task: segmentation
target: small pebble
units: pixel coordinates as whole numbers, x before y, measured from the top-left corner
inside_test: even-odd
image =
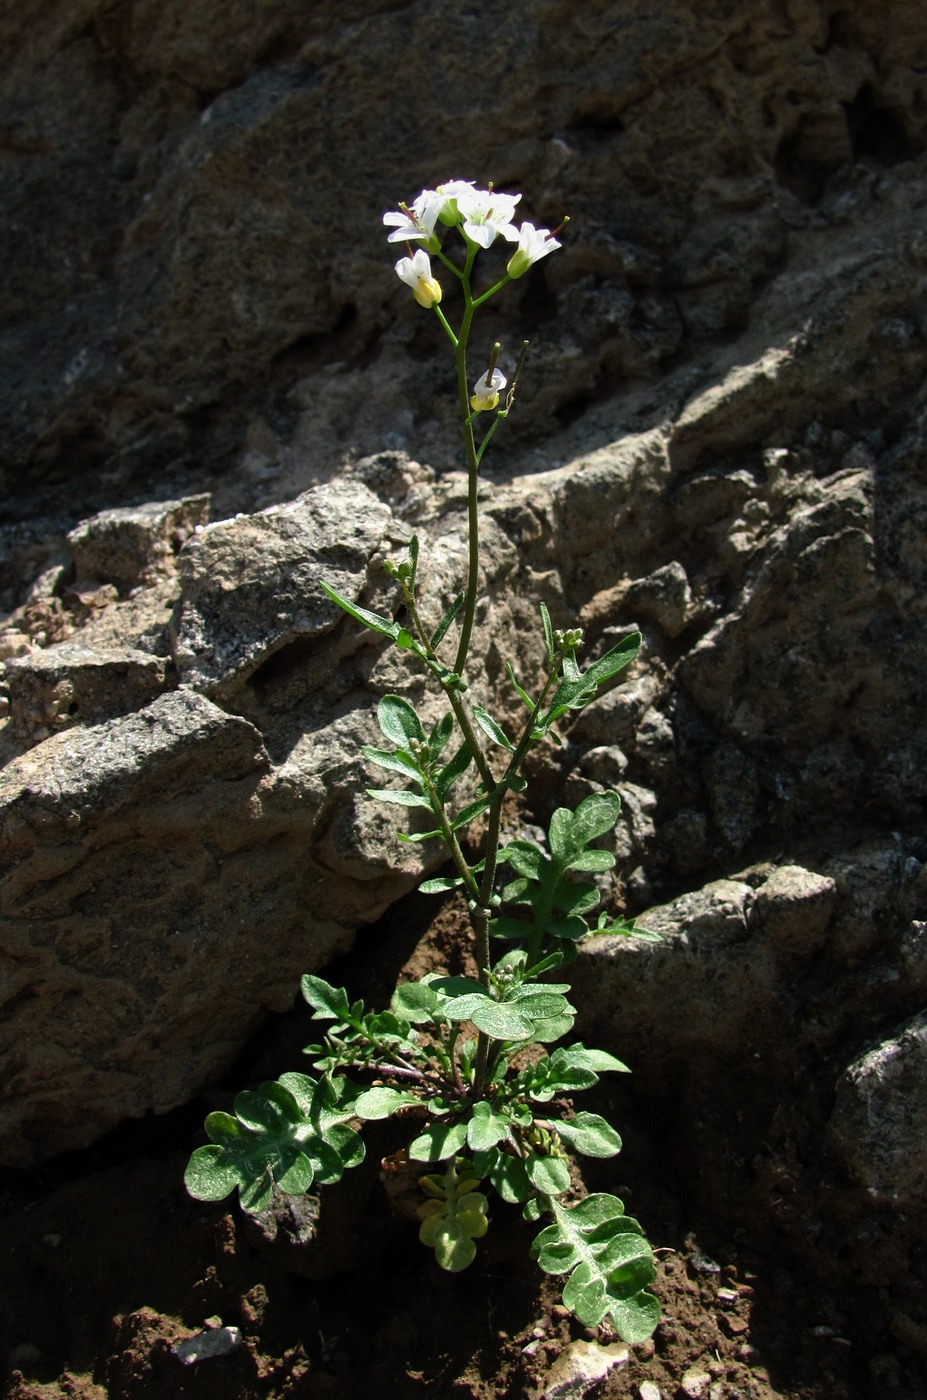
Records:
[[[637,1385],[637,1400],[662,1400],[662,1392],[656,1384],[650,1381],[643,1381]]]
[[[201,1332],[174,1345],[171,1349],[172,1353],[183,1365],[190,1366],[195,1365],[205,1360],[234,1354],[241,1347],[241,1332],[237,1326],[221,1326]]]
[[[708,1275],[720,1274],[721,1270],[720,1265],[712,1258],[700,1250],[694,1249],[689,1257],[688,1262],[697,1273]]]
[[[683,1374],[680,1385],[679,1392],[686,1400],[699,1400],[707,1391],[711,1383],[711,1377],[707,1371],[703,1371],[696,1367],[691,1367]]]

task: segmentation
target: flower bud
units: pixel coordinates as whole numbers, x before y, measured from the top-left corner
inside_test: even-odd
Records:
[[[413,256],[400,259],[395,268],[400,279],[410,286],[417,302],[428,310],[442,300],[442,288],[432,274],[430,258],[425,249],[418,249]]]

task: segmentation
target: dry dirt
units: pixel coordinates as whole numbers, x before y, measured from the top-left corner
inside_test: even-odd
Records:
[[[338,1271],[319,1281],[293,1275],[284,1256],[254,1243],[237,1208],[205,1206],[188,1198],[181,1182],[186,1155],[198,1143],[203,1110],[228,1101],[234,1089],[298,1066],[301,1046],[312,1038],[306,1011],[298,1009],[265,1027],[223,1085],[190,1109],[124,1126],[92,1151],[58,1159],[38,1173],[7,1178],[2,1184],[0,1235],[5,1298],[0,1306],[0,1339],[8,1359],[4,1395],[11,1400],[130,1400],[195,1396],[199,1400],[317,1397],[372,1400],[543,1395],[553,1361],[572,1340],[617,1341],[607,1328],[583,1329],[559,1305],[557,1292],[527,1258],[530,1233],[515,1210],[496,1203],[492,1227],[474,1266],[460,1277],[442,1274],[415,1238],[414,1228],[392,1218],[377,1180],[379,1158],[391,1143],[372,1143],[365,1167],[323,1197],[321,1249]],[[657,1249],[663,1319],[651,1343],[633,1348],[594,1393],[599,1397],[637,1396],[644,1381],[658,1386],[663,1398],[703,1395],[706,1400],[832,1400],[889,1396],[912,1400],[926,1393],[917,1339],[879,1350],[880,1342],[855,1330],[857,1314],[802,1273],[790,1259],[751,1247],[752,1222],[720,1232],[687,1200],[686,1149],[677,1125],[654,1123],[624,1084],[605,1088],[596,1106],[612,1115],[625,1136],[624,1154],[587,1175],[587,1187],[619,1190]],[[373,1004],[386,998],[397,975],[418,975],[431,965],[462,968],[458,913],[418,897],[403,901],[327,974]],[[184,1368],[170,1348],[208,1324],[240,1327],[244,1344],[235,1354]]]

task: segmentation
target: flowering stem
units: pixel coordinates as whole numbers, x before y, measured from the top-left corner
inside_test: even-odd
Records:
[[[459,675],[463,673],[469,649],[475,612],[479,567],[478,473],[479,465],[469,413],[469,396],[466,352],[475,306],[472,296],[470,277],[478,245],[468,242],[467,257],[462,280],[465,304],[456,347],[456,361],[460,417],[464,440],[468,475],[468,577],[463,618],[454,669]]]

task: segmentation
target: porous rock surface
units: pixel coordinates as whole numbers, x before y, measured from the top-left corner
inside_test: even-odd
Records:
[[[664,935],[662,944],[603,942],[578,963],[586,1032],[608,1038],[701,1157],[694,1184],[723,1212],[767,1192],[772,1228],[813,1253],[809,1209],[834,1220],[897,1282],[924,1227],[923,1116],[909,1106],[927,1088],[922,1020],[927,984],[924,812],[927,558],[927,14],[917,0],[770,0],[453,8],[417,3],[196,5],[59,0],[10,8],[0,21],[5,283],[0,294],[0,449],[6,502],[0,536],[0,647],[8,712],[0,780],[3,1160],[17,1166],[89,1141],[125,1116],[181,1103],[221,1073],[265,1011],[288,1004],[299,973],[320,966],[440,859],[430,847],[395,844],[392,819],[366,800],[360,744],[375,741],[374,703],[389,690],[423,698],[422,677],[339,614],[318,586],[324,578],[367,607],[396,605],[380,564],[417,532],[436,614],[463,578],[465,497],[453,425],[454,382],[441,333],[394,278],[379,216],[427,183],[462,176],[524,191],[524,216],[552,226],[571,213],[563,248],[491,306],[480,334],[533,345],[515,411],[487,456],[481,497],[487,569],[477,622],[475,695],[514,716],[504,659],[529,683],[538,676],[537,602],[546,601],[557,625],[583,625],[590,654],[639,625],[646,649],[623,683],[564,730],[564,749],[533,757],[534,820],[605,785],[625,799],[608,893]],[[743,1090],[741,1119],[719,1121],[712,1086],[734,1073]],[[802,1202],[811,1168],[828,1176],[830,1196]]]

